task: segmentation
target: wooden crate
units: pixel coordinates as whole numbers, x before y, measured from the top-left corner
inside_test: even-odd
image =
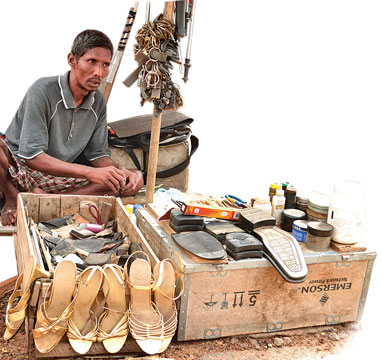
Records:
[[[36,223],[46,220],[50,220],[55,217],[65,216],[81,212],[80,207],[80,201],[93,201],[100,209],[104,202],[112,203],[112,208],[110,217],[117,221],[117,231],[128,235],[130,240],[141,244],[143,249],[150,258],[153,267],[159,260],[126,210],[121,200],[113,197],[91,196],[59,195],[42,195],[22,193],[18,198],[17,223],[17,231],[14,237],[15,249],[18,269],[18,273],[22,274],[27,258],[32,255],[38,258],[41,266],[46,269],[42,260],[44,255],[41,251],[38,245],[34,243],[29,231],[29,224],[32,219]],[[50,285],[51,279],[42,279],[35,282],[29,303],[28,313],[25,323],[28,340],[28,349],[30,357],[43,358],[71,358],[79,356],[71,347],[65,335],[60,342],[51,352],[44,354],[38,352],[35,348],[32,333],[36,318],[36,312],[38,307],[44,299]],[[119,353],[114,355],[120,357],[121,354],[142,353],[136,342],[130,336]],[[86,356],[101,356],[113,357],[104,348],[102,343],[94,343],[90,349]]]
[[[178,253],[184,268],[184,295],[178,300],[179,316],[177,340],[211,339],[226,336],[255,333],[279,331],[289,329],[322,325],[327,325],[360,320],[363,313],[376,252],[338,253],[332,250],[323,253],[313,252],[301,245],[307,263],[309,274],[303,283],[287,283],[266,259],[245,259],[238,261],[231,260],[214,264],[185,253],[170,237],[171,229],[166,221],[156,221],[160,212],[150,205],[147,209],[142,209],[137,212],[138,225],[152,248],[160,259],[170,257],[178,264]]]

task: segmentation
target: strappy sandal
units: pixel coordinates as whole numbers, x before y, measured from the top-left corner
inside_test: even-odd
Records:
[[[67,337],[74,351],[80,354],[84,354],[88,352],[92,344],[97,341],[98,324],[98,320],[96,317],[92,316],[91,307],[94,302],[101,287],[104,276],[102,268],[98,266],[89,266],[77,278],[77,292],[76,299],[72,315],[68,323]],[[88,323],[91,318],[90,325],[88,327]]]
[[[8,301],[5,320],[6,326],[6,330],[3,336],[5,340],[8,340],[14,336],[22,325],[26,315],[26,311],[31,293],[31,287],[35,280],[39,278],[50,278],[50,273],[42,269],[37,262],[37,257],[31,256],[28,260],[25,266],[24,271],[17,279],[14,290]],[[20,298],[15,306],[12,305],[16,298]]]
[[[75,296],[74,292],[76,288],[76,267],[75,263],[69,260],[62,260],[57,266],[55,270],[53,280],[50,286],[51,292],[49,300],[42,303],[37,312],[37,319],[33,335],[36,349],[41,353],[46,353],[51,351],[59,342],[67,330],[68,321],[73,311],[75,302]]]
[[[181,273],[179,272],[177,267],[173,260],[169,259],[165,259],[154,266],[154,276],[157,280],[154,292],[154,301],[163,317],[164,323],[164,339],[161,347],[158,352],[160,353],[166,350],[170,343],[174,335],[177,328],[177,310],[175,302],[183,293],[183,272],[181,267]],[[179,293],[175,298],[176,279],[180,279],[180,291]]]
[[[155,283],[151,271],[151,267],[148,256],[143,252],[138,251],[130,255],[125,264],[124,269],[127,284],[130,288],[131,300],[129,307],[130,316],[129,321],[129,329],[132,336],[136,341],[140,348],[146,353],[152,355],[157,353],[161,348],[164,336],[164,327],[163,318],[156,306],[151,300],[151,291]],[[137,258],[132,262],[128,272],[127,272],[129,261],[137,252],[142,254],[148,259]]]
[[[125,278],[123,270],[120,266],[112,264],[107,264],[102,267],[108,282],[104,282],[103,291],[106,301],[104,309],[107,309],[102,315],[99,322],[99,326],[97,338],[97,342],[102,342],[106,350],[110,353],[118,353],[123,346],[128,336],[128,313],[126,304],[125,287],[126,287]]]

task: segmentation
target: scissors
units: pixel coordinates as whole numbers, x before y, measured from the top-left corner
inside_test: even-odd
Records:
[[[91,204],[90,206],[89,204],[89,212],[97,222],[100,226],[102,224],[101,221],[101,219],[98,207],[95,205]],[[94,208],[95,213],[94,215],[93,210]]]

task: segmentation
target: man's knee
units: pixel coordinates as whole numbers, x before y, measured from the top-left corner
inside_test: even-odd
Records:
[[[8,150],[6,146],[3,142],[4,141],[0,141],[0,159],[1,169],[5,169],[9,167],[8,166],[9,163],[7,154]]]
[[[4,141],[0,140],[0,163],[2,168],[7,169],[9,164],[15,165],[14,164],[14,162],[10,153],[10,151],[6,144],[5,145]]]

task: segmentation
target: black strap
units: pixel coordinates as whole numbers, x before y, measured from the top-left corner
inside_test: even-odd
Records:
[[[122,148],[124,149],[123,150],[128,153],[128,154],[136,167],[139,171],[142,171],[142,169],[139,161],[135,153],[131,147],[127,146],[126,146]]]
[[[197,149],[199,145],[199,141],[197,137],[191,134],[190,138],[191,146],[191,150],[189,155],[184,161],[177,165],[169,169],[160,171],[156,173],[156,178],[165,178],[176,175],[185,169],[189,164],[192,156]],[[128,153],[135,165],[137,169],[143,172],[144,182],[146,182],[147,171],[142,169],[138,159],[136,155],[131,147],[126,146],[122,149]]]
[[[184,161],[177,165],[172,168],[165,170],[157,172],[156,175],[157,178],[165,178],[176,175],[182,171],[189,165],[191,157],[197,149],[199,145],[199,141],[197,137],[193,135],[192,134],[190,138],[191,146],[191,150],[189,155]]]

